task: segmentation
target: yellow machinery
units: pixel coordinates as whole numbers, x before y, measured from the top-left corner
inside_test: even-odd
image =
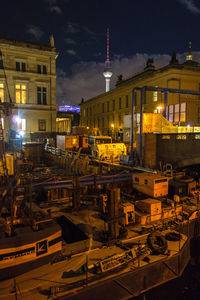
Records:
[[[6,159],[6,164],[8,172],[8,175],[14,175],[14,156],[10,154],[7,154],[5,155]],[[4,176],[4,170],[1,159],[0,161],[0,176]]]
[[[120,159],[120,155],[126,155],[127,153],[126,147],[124,143],[112,143],[108,144],[100,144],[92,145],[91,149],[92,151],[92,155],[98,159],[103,160],[109,160],[113,162],[115,161],[119,161]]]

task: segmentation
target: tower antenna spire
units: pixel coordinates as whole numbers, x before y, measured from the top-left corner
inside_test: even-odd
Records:
[[[107,60],[109,60],[109,28],[107,28]]]
[[[111,67],[110,56],[110,43],[109,32],[109,28],[107,28],[107,52],[106,57],[105,66],[103,74],[104,78],[105,76],[106,82],[106,92],[110,91],[110,79],[112,75]]]

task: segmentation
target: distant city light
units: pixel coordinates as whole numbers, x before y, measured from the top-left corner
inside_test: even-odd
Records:
[[[58,106],[58,111],[69,112],[80,113],[80,107],[76,106],[65,105],[63,106]]]

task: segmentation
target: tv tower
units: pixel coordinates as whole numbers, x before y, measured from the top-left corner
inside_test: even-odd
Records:
[[[109,29],[107,29],[107,57],[105,62],[105,66],[103,74],[104,78],[105,76],[106,82],[106,92],[110,91],[110,79],[112,75],[111,67],[111,63],[109,57]]]

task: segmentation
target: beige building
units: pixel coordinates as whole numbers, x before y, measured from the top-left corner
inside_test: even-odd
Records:
[[[167,66],[157,69],[153,66],[153,62],[149,60],[143,72],[139,73],[128,79],[119,81],[115,88],[112,90],[81,103],[81,126],[84,126],[92,128],[99,128],[102,134],[109,134],[113,136],[118,136],[119,133],[124,131],[125,123],[130,122],[132,95],[133,88],[138,87],[151,86],[156,87],[180,89],[197,91],[198,93],[200,90],[200,65],[192,60],[192,53],[189,51],[185,62],[180,65],[174,55]],[[167,104],[165,108],[166,114],[166,118],[175,125],[188,126],[200,126],[200,98],[199,96],[168,94]],[[147,91],[146,94],[143,105],[143,113],[156,113],[164,111],[164,95],[158,91]],[[136,101],[135,112],[138,117],[140,110],[140,96],[138,91]]]
[[[13,104],[12,115],[11,119],[4,117],[2,121],[5,131],[9,128],[19,131],[22,131],[26,138],[30,138],[31,133],[50,133],[56,131],[56,60],[57,54],[55,49],[53,36],[50,37],[50,45],[44,45],[5,39],[0,38],[0,50],[2,54],[0,58],[0,97],[2,102],[9,102],[10,98]]]

